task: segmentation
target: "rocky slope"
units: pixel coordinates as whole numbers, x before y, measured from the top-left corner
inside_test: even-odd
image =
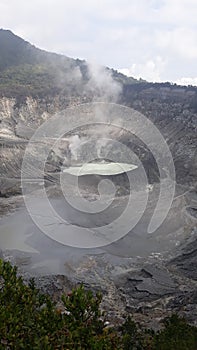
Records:
[[[128,311],[136,312],[137,317],[150,318],[150,314],[158,319],[173,309],[182,310],[194,322],[196,318],[196,311],[195,307],[196,299],[196,275],[195,271],[196,251],[196,237],[195,224],[197,201],[197,87],[180,87],[169,83],[161,84],[154,84],[127,78],[113,70],[106,68],[93,67],[84,61],[75,60],[62,56],[45,52],[35,48],[10,32],[0,30],[0,175],[1,214],[8,210],[21,206],[22,197],[12,196],[21,193],[20,182],[20,170],[24,152],[29,139],[39,125],[52,116],[68,107],[91,101],[103,101],[119,103],[130,107],[142,113],[153,121],[164,137],[169,146],[173,156],[176,170],[176,178],[180,191],[177,196],[184,194],[184,208],[188,206],[188,215],[191,215],[192,224],[186,219],[186,232],[191,239],[181,245],[164,263],[158,255],[139,262],[134,266],[134,261],[124,259],[118,271],[107,259],[111,252],[104,252],[96,257],[89,255],[75,268],[75,279],[73,283],[85,280],[87,285],[102,289],[105,294],[104,303],[107,308],[117,308],[119,312]],[[158,183],[158,171],[155,160],[147,146],[131,135],[124,133],[117,134],[112,132],[113,137],[130,147],[140,158],[145,168],[151,183]],[[63,156],[59,147],[50,164],[52,172],[58,170]],[[29,258],[21,256],[16,258],[15,262],[25,270]],[[88,137],[96,130],[87,132],[83,131],[81,136]],[[114,246],[112,256],[118,254],[118,248]],[[185,218],[182,205],[180,216]],[[127,240],[123,245],[128,249]],[[9,256],[9,252],[4,255]],[[71,266],[71,276],[73,271]]]

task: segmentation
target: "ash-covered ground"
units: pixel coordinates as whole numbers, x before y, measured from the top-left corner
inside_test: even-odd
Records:
[[[197,195],[194,191],[177,184],[173,204],[163,224],[152,234],[147,234],[147,227],[158,197],[159,184],[154,184],[148,191],[149,198],[147,207],[141,219],[133,229],[120,239],[103,247],[87,249],[67,246],[55,241],[55,235],[59,228],[69,235],[75,226],[82,231],[82,243],[86,237],[86,229],[89,235],[95,235],[94,229],[113,222],[124,210],[128,200],[128,194],[117,195],[106,212],[94,214],[85,214],[71,208],[66,200],[59,185],[48,186],[46,192],[50,203],[56,211],[67,223],[62,225],[50,219],[54,240],[45,234],[36,226],[25,207],[23,197],[19,195],[1,199],[0,244],[3,258],[10,260],[19,267],[19,272],[27,279],[33,275],[36,279],[38,286],[51,294],[57,299],[62,292],[81,282],[88,288],[103,291],[103,306],[111,315],[112,319],[121,319],[125,313],[132,312],[136,319],[155,327],[155,323],[151,319],[158,320],[175,310],[186,316],[190,322],[195,323],[197,314],[196,305],[196,285],[197,281],[195,256],[197,247],[196,238],[196,219],[192,209],[197,207]],[[81,196],[92,203],[100,197],[92,179],[92,185],[83,178],[81,184]],[[47,214],[42,194],[38,191],[30,195],[33,206],[40,218],[45,218]],[[79,195],[78,190],[69,185],[66,190],[68,197],[77,199]],[[138,196],[138,190],[133,191],[133,197]],[[107,201],[107,194],[102,201]]]

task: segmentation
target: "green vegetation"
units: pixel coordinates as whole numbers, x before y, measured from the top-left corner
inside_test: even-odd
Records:
[[[12,95],[24,94],[24,95],[28,94],[33,96],[35,95],[39,96],[43,93],[46,93],[50,91],[54,90],[54,82],[53,84],[54,77],[51,72],[49,68],[43,65],[33,65],[26,64],[15,67],[11,67],[7,69],[0,73],[0,81],[1,93]]]
[[[73,81],[73,73],[76,68],[83,65],[85,63],[79,60],[75,60],[68,57],[47,52],[39,49],[15,35],[11,31],[0,29],[0,96],[13,97],[29,96],[36,97],[44,97],[47,95],[63,94],[68,93],[72,95],[73,92],[76,93],[75,89],[76,81]],[[69,92],[68,89],[68,83],[69,85]]]
[[[1,288],[0,295],[0,349],[25,349],[29,350],[38,349],[106,349],[118,349],[114,344],[118,343],[118,337],[113,331],[105,329],[104,320],[101,319],[102,315],[99,309],[101,298],[99,294],[94,297],[91,291],[85,292],[83,286],[76,289],[69,295],[62,297],[62,301],[66,311],[65,313],[60,312],[50,298],[46,295],[41,294],[39,290],[35,288],[34,281],[30,281],[29,285],[25,285],[21,277],[17,277],[17,271],[16,267],[12,267],[10,263],[1,261],[0,264]]]
[[[86,89],[86,84],[90,77],[87,63],[84,60],[74,59],[61,55],[44,51],[37,48],[10,32],[12,31],[0,29],[0,96],[13,97],[21,98],[22,97],[29,96],[41,98],[47,95],[53,96],[57,94],[60,94],[68,96],[80,96],[84,94]],[[128,83],[130,84],[139,83],[139,81],[133,78],[129,78],[113,69],[106,68],[106,71],[110,71],[113,79],[121,84]]]
[[[142,329],[139,325],[134,322],[130,316],[126,320],[122,327],[122,342],[124,350],[197,350],[197,328],[188,324],[184,318],[179,317],[175,313],[169,318],[164,319],[163,323],[163,327],[160,331],[156,332],[152,330],[148,329]]]
[[[68,349],[107,350],[111,349],[124,350],[197,350],[197,328],[188,324],[185,320],[175,315],[164,321],[164,326],[162,330],[156,333],[151,330],[144,329],[134,322],[130,316],[125,321],[121,327],[105,327],[105,316],[100,310],[100,305],[102,297],[99,293],[95,295],[90,291],[86,291],[82,285],[66,295],[62,296],[63,311],[58,308],[48,295],[44,295],[36,288],[33,279],[26,285],[22,278],[17,276],[17,268],[12,266],[9,262],[0,261],[0,349],[26,349],[37,350]]]

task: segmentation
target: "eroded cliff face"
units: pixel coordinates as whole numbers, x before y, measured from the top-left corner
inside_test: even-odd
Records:
[[[36,128],[53,115],[58,112],[68,107],[82,102],[82,99],[78,98],[67,99],[60,96],[53,97],[49,97],[45,96],[47,97],[42,99],[37,99],[30,97],[25,97],[21,102],[16,98],[10,98],[4,97],[0,98],[0,138],[14,138],[19,137],[23,138],[28,139],[31,133],[28,133],[28,129],[36,130]]]
[[[6,97],[0,98],[0,137],[1,143],[0,145],[1,149],[0,156],[1,161],[0,164],[0,190],[1,196],[9,196],[21,193],[20,182],[20,173],[22,161],[26,145],[34,132],[43,122],[59,111],[66,108],[71,103],[67,100],[61,100],[58,96],[52,99],[48,97],[48,98],[40,100],[29,97],[24,98],[20,103],[17,98],[8,98]],[[72,101],[72,104],[77,103],[77,101]]]

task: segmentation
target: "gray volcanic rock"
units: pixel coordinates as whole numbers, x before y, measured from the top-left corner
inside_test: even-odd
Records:
[[[190,278],[193,280],[197,281],[197,239],[194,239],[192,242],[187,245],[186,246],[180,254],[179,256],[178,256],[170,262],[170,265],[174,266],[183,274],[188,278]]]
[[[176,292],[177,285],[170,274],[165,268],[157,267],[153,265],[145,265],[141,270],[134,272],[128,272],[122,275],[118,276],[117,280],[116,285],[121,286],[121,289],[127,297],[129,296],[133,298],[138,300],[149,301],[160,298],[160,297],[172,294]]]

